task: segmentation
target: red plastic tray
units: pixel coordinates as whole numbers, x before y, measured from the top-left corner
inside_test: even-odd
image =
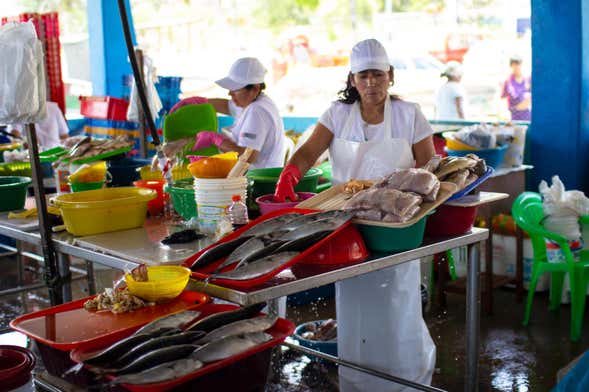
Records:
[[[126,116],[129,102],[125,100],[108,96],[79,96],[80,104],[80,113],[85,117],[97,119],[106,119],[120,121],[125,121],[127,120]]]
[[[170,314],[185,310],[194,310],[211,301],[210,297],[198,292],[184,291],[180,296],[169,302],[139,309],[135,311],[119,314],[114,314],[109,311],[89,311],[83,308],[84,302],[93,296],[71,302],[21,316],[11,321],[10,326],[14,329],[25,334],[30,337],[51,347],[64,351],[79,348],[87,348],[92,349],[130,334],[142,326],[155,319]]]
[[[239,288],[248,288],[260,285],[271,279],[283,270],[288,268],[297,263],[309,263],[330,264],[326,261],[331,258],[331,262],[339,264],[354,263],[365,259],[369,255],[364,242],[360,234],[353,224],[349,221],[320,241],[279,267],[257,278],[248,280],[214,279],[212,283],[223,286]],[[287,208],[266,214],[228,235],[216,243],[198,252],[184,261],[183,265],[189,268],[200,255],[215,245],[235,239],[245,231],[261,222],[274,217],[294,212],[299,212],[305,214],[316,212],[318,210],[294,208]],[[209,278],[218,265],[222,263],[224,258],[197,271],[193,271],[192,278],[203,280]],[[343,245],[327,249],[323,248],[338,238]],[[223,272],[232,270],[234,266],[228,266],[221,271]],[[335,254],[336,250],[340,257],[336,260]]]
[[[279,318],[272,328],[265,332],[273,336],[273,339],[234,356],[207,365],[183,377],[173,380],[164,382],[145,385],[122,384],[123,387],[134,392],[146,392],[165,391],[171,389],[194,379],[223,368],[248,357],[278,345],[294,332],[295,325],[291,322],[285,319]],[[209,303],[198,309],[202,312],[198,319],[208,316],[208,315],[238,308],[238,306],[233,305],[217,304]],[[71,351],[70,356],[72,360],[78,363],[80,362],[80,356],[92,350],[80,349]],[[131,332],[119,336],[111,335],[112,339],[104,341],[101,348],[106,347],[125,337],[129,336]],[[109,375],[108,378],[113,380],[114,376]]]

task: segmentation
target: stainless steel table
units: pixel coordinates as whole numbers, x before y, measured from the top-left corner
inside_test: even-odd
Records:
[[[476,391],[478,379],[479,327],[480,320],[479,261],[479,244],[488,238],[488,229],[473,228],[470,233],[446,238],[426,239],[422,246],[413,250],[392,254],[372,254],[368,260],[352,265],[331,267],[319,270],[299,270],[296,277],[292,270],[287,270],[263,285],[245,290],[237,290],[219,286],[212,283],[206,284],[201,281],[191,280],[188,288],[242,305],[252,304],[267,301],[273,302],[280,297],[383,269],[465,245],[469,245],[469,257],[467,287],[466,322],[466,352],[465,391]],[[112,250],[116,255],[110,254],[110,250],[102,247],[101,251],[80,246],[86,243],[81,236],[79,240],[67,233],[59,233],[53,236],[57,252],[74,256],[114,268],[123,270],[135,267],[140,262],[156,263],[159,256],[138,258],[133,256],[131,261],[116,250]],[[40,235],[35,232],[27,232],[10,227],[3,223],[0,216],[0,233],[18,240],[36,245],[40,244]],[[209,243],[205,241],[194,245],[194,253]],[[149,241],[158,243],[161,238],[147,236]],[[434,391],[439,389],[423,386],[422,390]],[[116,235],[122,237],[126,235],[123,230]],[[158,225],[166,225],[162,222],[149,222]],[[361,364],[352,364],[348,364],[362,368]]]

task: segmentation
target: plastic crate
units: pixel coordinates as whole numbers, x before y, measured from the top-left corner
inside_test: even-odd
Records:
[[[122,121],[126,121],[126,115],[129,103],[128,101],[112,97],[106,96],[101,97],[97,96],[91,97],[81,96],[79,97],[80,103],[80,113],[86,117],[96,119],[104,119]]]

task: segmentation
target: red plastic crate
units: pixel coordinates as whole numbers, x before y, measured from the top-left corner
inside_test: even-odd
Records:
[[[80,96],[79,98],[81,103],[80,112],[83,116],[96,119],[104,119],[120,121],[126,121],[126,115],[129,102],[125,100],[107,96],[101,97],[96,96],[90,97]]]
[[[457,235],[464,234],[470,231],[476,218],[477,207],[461,207],[442,204],[436,210],[436,212],[429,217],[426,224],[425,235],[431,237]]]

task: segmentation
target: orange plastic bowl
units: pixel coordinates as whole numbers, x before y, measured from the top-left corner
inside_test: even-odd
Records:
[[[231,159],[208,157],[189,164],[188,168],[192,175],[197,178],[225,178],[233,167],[237,161],[237,159]]]

